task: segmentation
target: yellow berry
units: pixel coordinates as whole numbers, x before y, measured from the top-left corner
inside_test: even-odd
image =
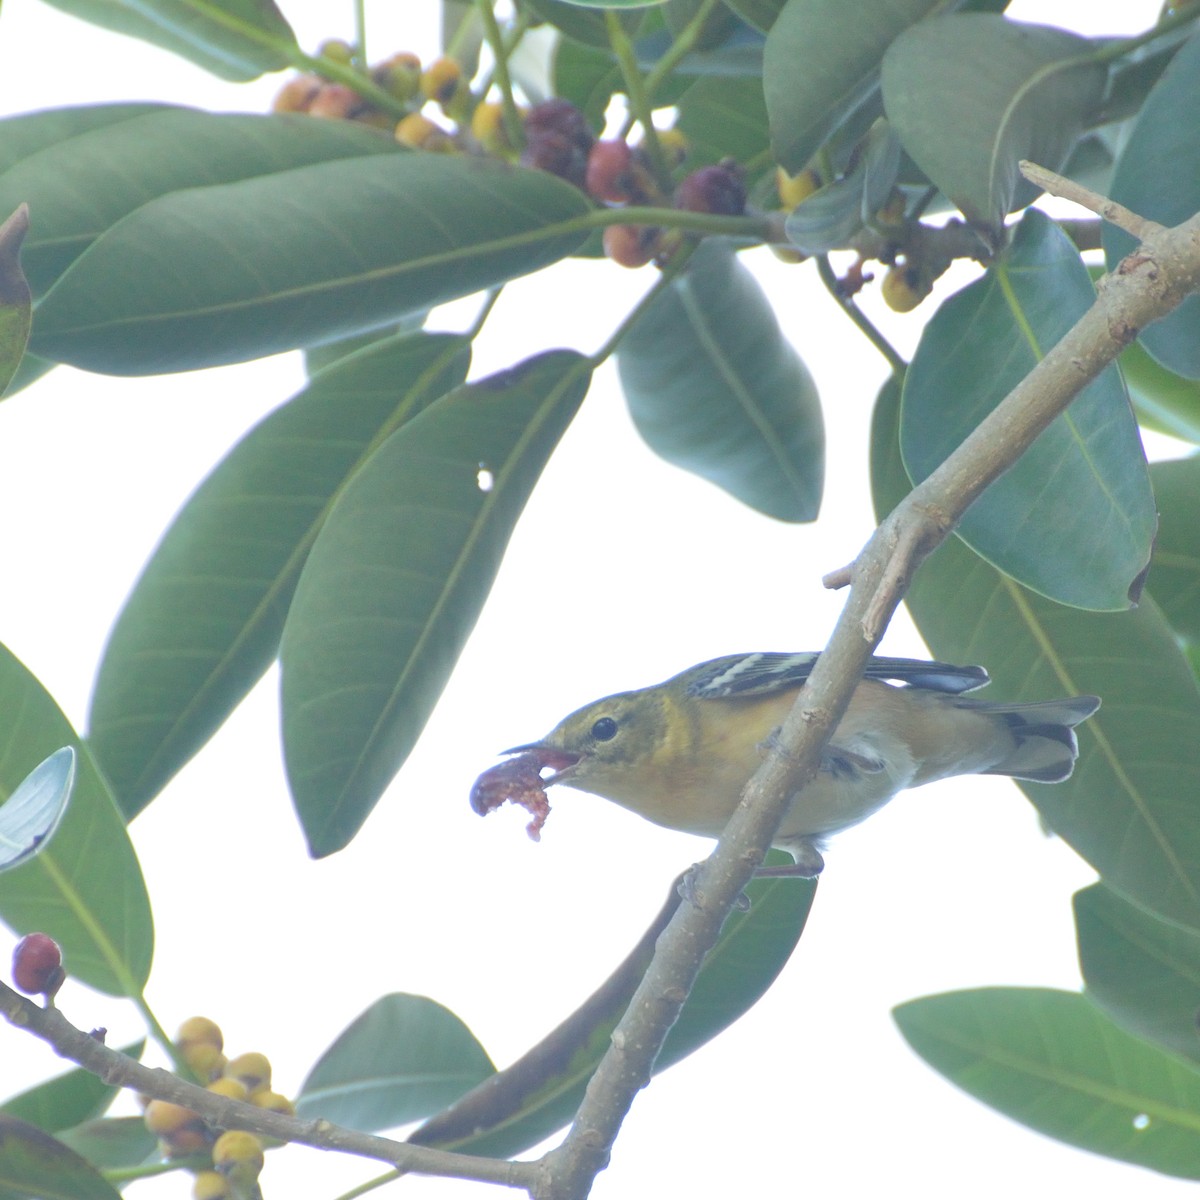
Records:
[[[228,1180],[216,1171],[210,1170],[203,1170],[196,1174],[193,1181],[192,1200],[223,1200],[231,1194]]]
[[[781,167],[776,167],[776,183],[781,205],[788,210],[794,208],[820,188],[819,179],[811,169],[802,170],[795,175],[790,175]]]
[[[154,1134],[165,1137],[171,1136],[181,1130],[202,1125],[201,1119],[197,1113],[183,1106],[167,1101],[155,1099],[148,1103],[144,1112],[144,1121],[147,1129]]]
[[[218,1025],[207,1017],[197,1016],[184,1021],[176,1034],[175,1043],[181,1050],[193,1044],[205,1044],[213,1046],[219,1051],[223,1049],[223,1035]]]
[[[881,286],[881,293],[884,300],[893,311],[904,313],[914,310],[932,291],[932,286],[920,279],[914,268],[903,266],[895,266],[886,275]]]
[[[448,152],[453,150],[454,146],[445,130],[420,113],[412,113],[405,117],[396,125],[394,135],[397,141],[412,148],[435,152]]]
[[[250,1103],[266,1110],[286,1115],[295,1115],[295,1106],[287,1097],[268,1088],[263,1088],[251,1093],[249,1099]]]
[[[433,61],[421,74],[419,84],[421,93],[426,99],[434,101],[444,106],[453,99],[462,81],[462,70],[460,65],[452,58],[442,57]]]
[[[503,155],[512,153],[515,149],[508,137],[505,126],[503,106],[497,102],[482,102],[476,106],[471,118],[471,133],[484,149],[492,154]]]
[[[686,135],[680,130],[676,128],[657,131],[657,140],[669,167],[676,167],[682,164],[686,158],[689,150],[689,144]]]
[[[227,1075],[215,1080],[206,1087],[208,1091],[226,1098],[246,1102],[249,1097],[249,1089],[241,1079]]]
[[[267,1056],[258,1052],[248,1052],[232,1059],[226,1064],[225,1075],[240,1081],[246,1088],[249,1093],[271,1086],[271,1066]]]
[[[233,1176],[242,1180],[256,1178],[261,1171],[264,1160],[262,1143],[257,1136],[247,1131],[229,1129],[218,1137],[212,1148],[213,1167],[227,1177]]]
[[[332,38],[326,40],[319,45],[316,56],[345,65],[350,65],[354,57],[354,48],[348,43],[341,39]]]
[[[419,91],[421,68],[420,58],[416,54],[406,51],[401,51],[371,68],[371,76],[374,82],[399,101],[406,102],[415,97]]]
[[[781,262],[788,265],[795,265],[806,261],[807,255],[792,245],[772,244],[770,248],[775,257]]]
[[[222,1074],[227,1059],[218,1047],[208,1043],[201,1042],[188,1044],[181,1047],[181,1056],[197,1078],[206,1083],[218,1077]]]

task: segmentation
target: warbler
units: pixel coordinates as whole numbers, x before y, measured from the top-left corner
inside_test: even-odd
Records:
[[[755,653],[722,657],[694,666],[656,686],[612,695],[577,709],[541,740],[506,752],[523,756],[482,775],[471,800],[479,812],[489,811],[507,797],[535,811],[534,837],[548,812],[543,789],[557,783],[604,797],[660,825],[703,836],[718,836],[817,660],[817,653]],[[1088,695],[1025,703],[993,703],[962,695],[990,682],[983,667],[873,656],[822,756],[817,776],[793,797],[773,844],[793,855],[796,874],[814,876],[822,870],[825,838],[865,819],[903,790],[955,775],[995,774],[1048,784],[1069,778],[1079,751],[1074,727],[1097,711],[1101,699]],[[542,779],[546,766],[556,772]]]

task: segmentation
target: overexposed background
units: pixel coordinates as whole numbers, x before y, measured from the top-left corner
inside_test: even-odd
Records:
[[[262,1049],[274,1062],[278,1090],[294,1093],[318,1053],[368,1004],[390,990],[428,994],[460,1014],[502,1067],[540,1038],[600,982],[646,926],[678,870],[707,853],[708,842],[659,829],[596,798],[560,789],[540,846],[524,837],[525,815],[509,808],[483,823],[467,806],[470,784],[503,747],[538,738],[567,711],[601,694],[655,682],[694,662],[735,651],[819,649],[842,603],[820,586],[821,575],[852,558],[872,530],[865,450],[870,407],[886,366],[826,297],[812,270],[748,254],[821,390],[829,423],[829,482],[820,522],[799,528],[769,521],[649,454],[631,427],[611,368],[604,369],[533,496],[477,630],[419,746],[356,842],[331,860],[309,862],[291,811],[278,751],[276,677],[273,671],[211,744],[131,827],[155,909],[158,942],[148,998],[168,1030],[196,1012],[220,1022],[230,1053]],[[1069,895],[1094,877],[1066,846],[1042,836],[1033,809],[1006,780],[971,778],[912,792],[833,845],[805,937],[773,990],[726,1035],[657,1079],[638,1099],[594,1196],[877,1195],[915,1187],[926,1197],[1008,1197],[1018,1190],[1152,1198],[1191,1194],[1192,1186],[1072,1150],[1022,1128],[957,1092],[908,1051],[888,1015],[893,1004],[929,992],[994,983],[1078,987]],[[113,379],[62,369],[0,406],[0,638],[41,678],[80,727],[107,630],[156,540],[186,496],[242,432],[304,384],[298,354],[169,378]],[[10,0],[0,21],[0,115],[101,100],[167,100],[220,110],[265,111],[281,79],[227,86],[162,51],[88,27],[32,0]],[[476,376],[555,345],[594,350],[654,276],[576,261],[510,286],[477,345]],[[381,1167],[292,1147],[271,1155],[262,1181],[267,1197],[333,1197]],[[403,49],[436,54],[436,2],[368,3],[372,59]],[[1154,18],[1156,2],[1011,5],[1011,15],[1103,33],[1137,32]],[[68,983],[59,1002],[76,1025],[108,1025],[114,1045],[141,1034],[133,1009]],[[351,0],[282,0],[305,48],[352,32]],[[47,1047],[4,1031],[0,1092],[16,1092],[61,1068]],[[393,1186],[420,1198],[486,1195],[484,1186],[411,1178]],[[905,351],[915,344],[921,317],[894,318],[870,294],[863,303]],[[883,653],[922,656],[925,648],[902,617],[887,635]],[[191,1181],[185,1176],[131,1186],[131,1197],[186,1197]],[[431,329],[467,325],[473,303],[435,313]]]

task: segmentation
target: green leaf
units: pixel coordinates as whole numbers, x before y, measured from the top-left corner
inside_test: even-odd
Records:
[[[42,295],[85,249],[122,218],[153,199],[184,189],[230,183],[321,163],[377,154],[398,154],[401,150],[393,138],[350,121],[322,121],[299,115],[215,114],[180,108],[166,108],[77,132],[24,157],[0,177],[0,209],[26,201],[37,216],[23,258],[35,294]]]
[[[745,22],[764,33],[771,29],[784,6],[785,0],[725,0],[726,5]]]
[[[292,64],[288,49],[297,49],[293,33],[272,0],[47,0],[51,5],[85,21],[153,44],[185,58],[220,78],[243,83],[257,78],[263,73],[281,70]]]
[[[112,631],[97,677],[89,720],[89,742],[127,815],[136,815],[223,722],[273,660],[296,581],[312,544],[340,490],[380,441],[438,397],[464,381],[470,360],[470,344],[458,336],[418,334],[393,337],[340,359],[245,436],[207,478],[177,516],[135,586]]]
[[[1146,909],[1200,930],[1200,836],[1194,782],[1200,775],[1200,698],[1194,677],[1170,627],[1147,594],[1136,611],[1098,614],[1061,606],[1027,590],[979,558],[962,542],[951,537],[921,566],[906,597],[907,606],[935,658],[985,665],[991,674],[997,700],[1039,700],[1080,693],[1101,695],[1104,707],[1079,730],[1081,753],[1073,778],[1057,785],[1020,784],[1050,827],[1097,869],[1106,883]],[[896,445],[897,388],[889,382],[878,400],[872,433],[872,477],[877,513],[886,514],[904,497],[909,486]]]
[[[101,372],[147,374],[228,363],[344,337],[397,321],[406,315],[531,272],[566,256],[581,243],[585,232],[571,222],[588,211],[589,203],[579,190],[545,172],[516,168],[479,157],[407,153],[370,156],[309,166],[229,184],[173,192],[143,205],[96,240],[62,276],[40,304],[32,345],[37,354]]]
[[[787,0],[770,28],[764,52],[763,83],[776,161],[791,173],[798,172],[851,113],[878,87],[880,64],[890,44],[904,30],[941,5],[935,0]]]
[[[1118,361],[1139,421],[1151,430],[1194,443],[1200,443],[1200,381],[1185,379],[1169,371],[1150,356],[1138,340],[1125,347]]]
[[[553,89],[555,95],[576,105],[594,128],[602,128],[606,112],[614,94],[624,86],[620,69],[610,52],[564,38],[554,50],[552,66]]]
[[[104,1118],[85,1122],[70,1129],[59,1131],[57,1136],[67,1146],[99,1168],[133,1168],[160,1157],[157,1140],[147,1129],[141,1116],[116,1118]]]
[[[1200,643],[1200,527],[1196,520],[1197,501],[1200,496],[1200,458],[1191,458],[1152,464],[1151,476],[1159,512],[1159,529],[1154,551],[1149,582],[1154,596],[1176,634],[1189,641]]]
[[[43,851],[56,831],[67,806],[74,780],[76,755],[72,747],[68,746],[56,751],[33,769],[0,806],[0,870],[6,870],[21,864]]]
[[[1030,202],[1037,192],[1028,185],[1019,187],[1018,161],[1026,158],[1055,171],[1062,164],[1080,132],[1103,98],[1106,70],[1091,59],[1092,48],[1087,39],[1050,27],[1018,23],[990,13],[952,14],[920,22],[897,38],[884,56],[881,76],[885,109],[908,153],[938,188],[957,204],[969,221],[998,232],[1007,213]]]
[[[758,160],[766,164],[769,145],[766,110],[761,81],[753,78],[705,77],[691,84],[678,101],[679,116],[676,125],[688,138],[688,167],[732,158],[743,164]]]
[[[573,41],[596,48],[609,49],[609,41],[604,14],[570,0],[522,0],[521,7],[529,10]],[[622,15],[620,19],[626,33],[632,34],[641,18],[641,14],[635,12]]]
[[[958,535],[987,560],[1028,587],[1065,604],[1101,610],[1120,610],[1137,601],[1156,527],[1154,503],[1140,438],[1118,370],[1111,367],[1089,385],[1021,458],[970,507],[957,528]],[[948,299],[927,325],[905,380],[900,433],[905,466],[915,482],[926,478],[1007,395],[1095,302],[1094,288],[1073,244],[1049,218],[1032,209],[1022,219],[1010,246],[983,278]]]
[[[808,370],[782,334],[773,310],[754,278],[724,242],[709,238],[698,248],[685,270],[649,304],[621,341],[617,358],[621,381],[634,423],[650,447],[663,458],[716,484],[752,507],[784,521],[814,520],[821,501],[824,435],[817,392]]]
[[[143,103],[88,105],[51,109],[18,115],[0,120],[0,173],[6,172],[27,157],[59,142],[113,124],[158,112],[168,111],[174,106]]]
[[[46,1132],[15,1118],[0,1114],[0,1200],[27,1200],[32,1196],[40,1200],[119,1200],[120,1195],[91,1164]]]
[[[0,1108],[5,1115],[17,1118],[50,1133],[57,1133],[98,1117],[105,1112],[121,1088],[106,1084],[93,1073],[82,1068],[77,1068],[49,1080],[3,1102]],[[139,1059],[145,1046],[144,1040],[122,1047],[120,1052]]]
[[[893,1014],[905,1038],[916,1052],[953,1083],[990,1106],[1044,1134],[1096,1153],[1185,1178],[1200,1178],[1200,1158],[1195,1147],[1200,1129],[1200,1073],[1164,1052],[1122,1032],[1080,994],[1035,988],[989,988],[925,997],[899,1006]]]
[[[1200,121],[1200,36],[1193,36],[1172,61],[1148,96],[1116,166],[1110,194],[1112,199],[1145,217],[1170,227],[1185,220],[1200,209],[1200,139],[1191,136]],[[1192,295],[1170,314],[1142,330],[1139,339],[1150,355],[1167,369],[1188,379],[1200,379],[1200,296]],[[1101,234],[1110,271],[1134,248],[1134,238],[1106,222]]]
[[[29,227],[29,209],[22,202],[0,227],[0,395],[4,394],[14,377],[24,355],[31,327],[32,297],[21,263],[21,248]]]
[[[322,1055],[303,1082],[296,1103],[299,1116],[324,1119],[359,1130],[371,1132],[396,1127],[439,1111],[496,1071],[486,1052],[464,1023],[445,1007],[426,997],[399,993],[383,996],[356,1018]]]
[[[1200,1059],[1200,1035],[1197,1031],[1197,1010],[1200,1005],[1200,933],[1161,921],[1098,883],[1075,894],[1074,905],[1080,964],[1089,997],[1127,1031],[1190,1059]]]
[[[657,939],[680,903],[676,881],[662,910],[629,956],[585,1003],[528,1053],[420,1128],[409,1140],[485,1155],[510,1156],[538,1143],[572,1120],[590,1078],[609,1045],[611,1035],[649,963]],[[754,880],[747,886],[750,908],[731,914],[714,949],[705,960],[692,991],[655,1064],[656,1073],[695,1051],[751,1008],[773,982],[800,938],[816,888],[815,880]],[[786,862],[786,856],[772,851],[771,863]]]
[[[345,846],[356,833],[416,741],[481,610],[513,528],[542,469],[585,394],[592,370],[589,360],[569,351],[554,351],[450,393],[389,436],[353,476],[330,513],[305,563],[287,618],[281,643],[283,726],[286,764],[293,795],[313,855],[322,856]]]
[[[76,779],[70,805],[51,844],[29,861],[0,875],[0,918],[18,934],[41,930],[62,946],[67,974],[103,992],[121,996],[138,996],[148,976],[153,946],[153,929],[148,899],[138,863],[121,817],[90,753],[78,744],[75,733],[49,694],[7,649],[0,646],[0,711],[8,714],[0,741],[0,795],[10,795],[36,764],[58,747],[74,743],[78,758]]]

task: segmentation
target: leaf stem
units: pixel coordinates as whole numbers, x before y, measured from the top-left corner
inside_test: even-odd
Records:
[[[365,73],[367,69],[368,58],[366,32],[367,28],[365,5],[365,0],[354,0],[354,16],[355,36],[353,60],[360,70]]]
[[[1090,57],[1095,63],[1108,63],[1120,58],[1191,21],[1200,15],[1200,0],[1194,1],[1181,7],[1165,17],[1154,26],[1141,34],[1129,38],[1119,39],[1097,49]]]
[[[491,49],[494,61],[494,82],[500,91],[505,133],[511,146],[520,147],[524,141],[521,117],[513,95],[512,84],[507,61],[510,50],[506,45],[494,11],[492,0],[476,0],[476,5],[483,28],[484,39]]]
[[[664,189],[669,187],[670,173],[666,158],[653,123],[650,96],[638,65],[633,45],[621,22],[619,14],[614,9],[605,9],[606,29],[610,45],[622,74],[629,102],[631,116],[641,125],[643,133],[643,147],[654,171]]]
[[[817,255],[815,259],[820,279],[838,305],[887,361],[893,372],[902,373],[908,364],[851,298],[841,292],[838,280],[827,255]]]

